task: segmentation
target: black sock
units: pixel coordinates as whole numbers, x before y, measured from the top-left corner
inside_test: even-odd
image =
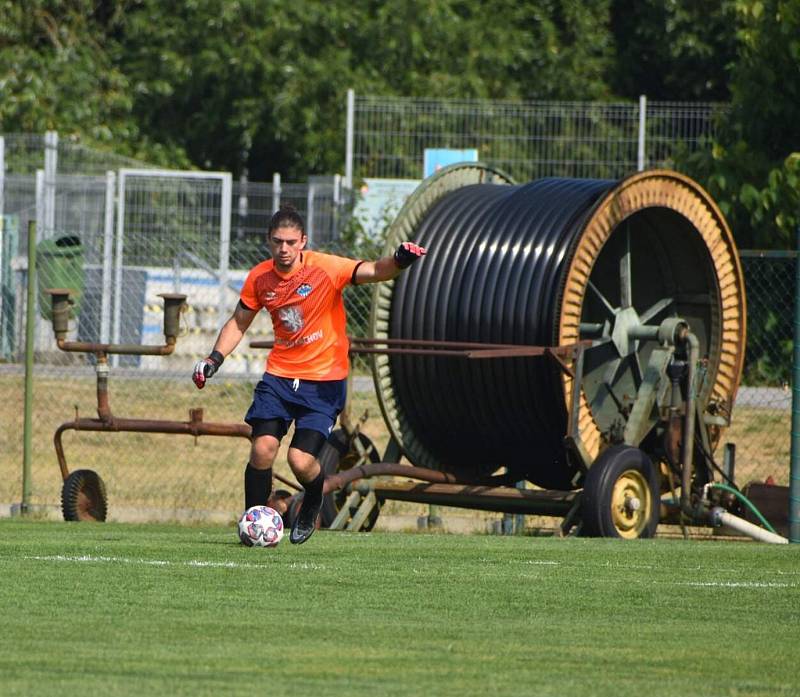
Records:
[[[307,483],[303,484],[305,492],[304,495],[304,499],[317,504],[322,498],[325,476],[324,471],[321,470],[317,477]]]
[[[266,505],[272,490],[272,468],[264,470],[253,468],[249,462],[244,473],[245,509],[260,505]]]

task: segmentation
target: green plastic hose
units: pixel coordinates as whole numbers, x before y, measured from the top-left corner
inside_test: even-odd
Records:
[[[733,494],[743,502],[748,507],[767,530],[775,534],[778,534],[771,524],[767,521],[761,513],[749,499],[736,489],[725,484],[719,483],[712,483],[708,486],[711,488],[718,488]]]

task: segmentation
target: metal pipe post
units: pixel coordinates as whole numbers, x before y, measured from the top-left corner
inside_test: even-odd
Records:
[[[103,244],[101,316],[100,327],[100,341],[106,343],[110,342],[111,334],[112,301],[113,265],[115,193],[116,183],[116,173],[110,170],[106,172]]]
[[[314,249],[315,236],[314,213],[314,208],[316,188],[314,184],[310,183],[308,186],[306,208],[306,232],[309,248]]]
[[[355,94],[353,89],[347,89],[346,117],[346,142],[345,165],[345,185],[348,190],[352,190],[353,184],[353,165],[354,131],[355,101]]]
[[[272,207],[273,213],[278,211],[280,207],[281,197],[281,177],[280,173],[273,173],[272,190]]]
[[[4,195],[5,173],[5,144],[4,137],[0,134],[0,219],[4,214]]]
[[[218,301],[218,308],[220,321],[224,321],[227,313],[226,295],[229,275],[231,218],[232,208],[232,175],[228,173],[223,173],[221,180],[220,232],[218,271],[219,284]]]
[[[789,540],[793,543],[800,543],[800,225],[797,227],[797,243],[798,255],[796,259],[793,352],[792,411],[789,506]]]
[[[48,239],[53,237],[55,230],[55,213],[58,160],[58,143],[59,139],[57,131],[46,131],[45,136],[45,154],[44,165],[45,179],[44,184],[45,192],[44,201],[45,205],[44,214],[44,219],[39,221],[43,228],[43,238]]]
[[[27,512],[30,502],[31,484],[32,430],[33,382],[34,354],[34,337],[36,302],[36,222],[32,220],[28,222],[28,259],[27,282],[26,322],[24,409],[23,446],[22,497],[20,510],[23,515]]]
[[[638,141],[637,164],[637,171],[641,171],[645,170],[646,160],[646,95],[640,95],[639,102],[639,118]]]

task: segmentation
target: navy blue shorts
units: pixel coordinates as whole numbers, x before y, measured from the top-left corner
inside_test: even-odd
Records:
[[[256,420],[283,419],[287,427],[294,421],[296,429],[310,429],[320,432],[327,438],[344,406],[346,398],[346,379],[331,381],[315,381],[278,377],[265,372],[261,380],[255,387],[253,401],[245,417],[245,422],[252,426]]]

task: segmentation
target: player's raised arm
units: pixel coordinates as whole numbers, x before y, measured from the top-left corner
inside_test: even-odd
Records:
[[[403,242],[391,256],[384,257],[375,261],[367,261],[360,264],[355,272],[354,281],[357,284],[370,283],[390,280],[398,276],[402,270],[408,267],[426,254],[426,249],[413,242]]]

